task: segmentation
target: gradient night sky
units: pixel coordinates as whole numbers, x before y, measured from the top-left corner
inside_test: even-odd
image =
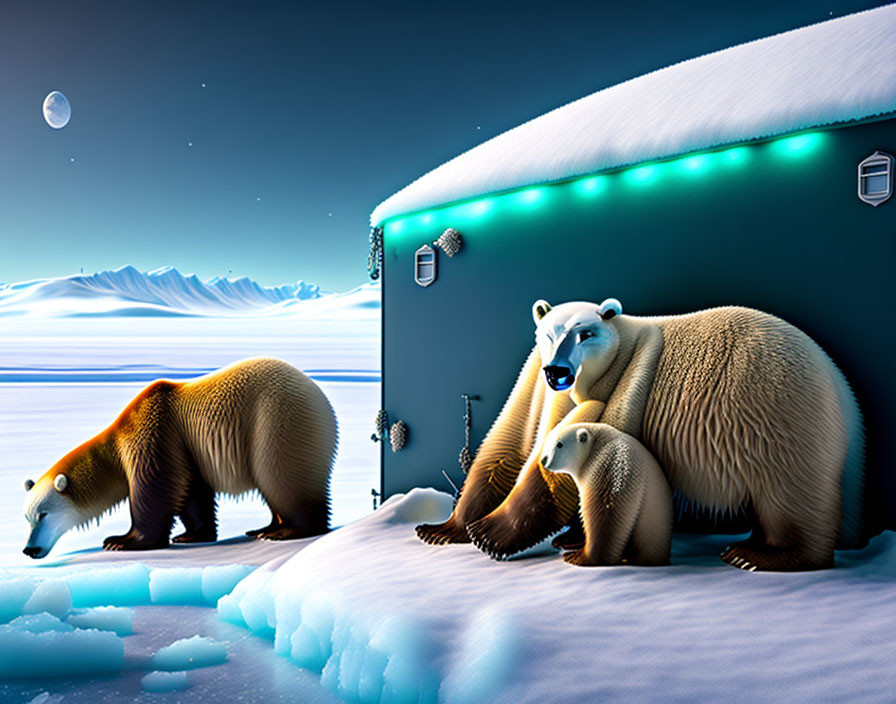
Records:
[[[660,3],[539,2],[410,4],[245,2],[1,1],[0,23],[0,281],[8,282],[133,265],[145,270],[168,264],[206,278],[231,272],[271,285],[302,279],[341,291],[366,281],[368,215],[378,203],[430,169],[489,138],[571,100],[663,66],[741,42],[887,3],[840,0]],[[72,103],[72,121],[62,130],[52,130],[41,117],[41,101],[53,89],[62,91]]]

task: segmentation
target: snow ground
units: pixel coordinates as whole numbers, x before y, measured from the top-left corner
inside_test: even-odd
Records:
[[[312,327],[282,318],[267,320],[166,319],[6,320],[0,328],[0,508],[4,529],[0,545],[0,664],[25,675],[39,662],[80,673],[0,680],[0,702],[143,702],[271,701],[276,702],[393,701],[459,703],[487,702],[694,701],[891,702],[896,688],[896,535],[886,532],[861,552],[837,554],[838,569],[806,574],[745,573],[722,564],[717,556],[730,537],[675,535],[670,567],[573,568],[545,546],[513,561],[494,563],[468,545],[433,547],[416,540],[414,524],[442,520],[452,508],[449,495],[419,489],[370,513],[369,487],[376,484],[378,447],[368,440],[378,400],[379,325],[373,322],[315,321]],[[340,417],[342,443],[333,485],[334,524],[349,524],[317,540],[265,544],[241,538],[143,553],[104,553],[97,547],[103,537],[127,528],[126,512],[107,519],[87,533],[65,536],[48,559],[35,564],[19,554],[27,531],[21,512],[23,478],[36,476],[61,455],[106,425],[144,382],[158,375],[203,371],[258,354],[277,356],[318,374]],[[187,657],[227,652],[224,663],[156,675],[153,656],[163,647],[197,636],[211,640],[185,644]],[[268,514],[259,501],[219,505],[223,539],[265,522]],[[246,577],[212,609],[216,596],[229,590],[244,573]],[[88,369],[91,381],[71,380]]]
[[[432,490],[415,490],[406,496],[395,497],[373,514],[321,538],[276,569],[257,570],[219,602],[219,615],[263,634],[275,633],[274,651],[321,673],[325,686],[350,701],[477,702],[705,701],[872,702],[892,701],[896,687],[896,533],[881,534],[863,551],[837,553],[837,569],[808,573],[748,573],[724,565],[718,557],[731,536],[674,536],[671,566],[580,568],[567,565],[547,545],[513,561],[494,563],[470,545],[427,546],[414,537],[414,524],[441,520],[451,511],[451,497]]]
[[[379,367],[380,363],[379,320],[308,320],[278,317],[235,319],[193,318],[5,319],[0,327],[0,522],[0,565],[24,565],[30,561],[21,554],[28,531],[23,515],[24,479],[36,479],[60,457],[107,426],[138,391],[156,377],[181,378],[198,375],[250,356],[274,356],[288,361],[315,378],[332,403],[339,422],[340,444],[331,484],[332,525],[341,525],[372,510],[371,488],[379,486],[378,446],[369,440],[380,401]],[[259,497],[250,496],[239,499],[219,498],[219,537],[232,537],[267,524],[270,515]],[[48,560],[67,552],[99,546],[105,536],[123,533],[130,527],[126,505],[85,532],[73,531],[61,538]]]
[[[452,497],[428,488],[392,498],[376,512],[320,538],[274,545],[266,555],[250,555],[233,543],[115,556],[102,566],[93,559],[102,553],[75,555],[63,566],[34,569],[9,568],[0,574],[0,659],[26,657],[18,667],[27,672],[30,654],[8,650],[10,643],[53,636],[21,634],[29,623],[32,630],[77,628],[82,674],[0,680],[0,700],[28,702],[43,692],[73,702],[163,701],[408,702],[452,704],[586,701],[891,702],[896,679],[892,656],[896,642],[896,533],[879,535],[862,551],[837,554],[837,568],[813,573],[775,574],[742,572],[723,564],[717,556],[730,537],[674,535],[671,566],[578,568],[566,565],[546,543],[513,561],[493,562],[469,545],[427,546],[414,536],[414,524],[442,520],[451,512]],[[217,602],[217,611],[197,605],[197,583],[216,587],[204,603],[231,588],[240,569],[231,566],[199,570],[189,564],[228,563],[241,557],[267,559]],[[204,653],[214,665],[155,676],[158,650],[183,640],[178,668]],[[111,629],[117,623],[120,635],[87,630],[91,624]],[[60,659],[45,662],[66,665],[65,652],[44,644]],[[158,684],[186,688],[150,695]],[[95,612],[99,604],[118,604],[115,613]],[[132,609],[132,636],[123,617]],[[119,642],[119,656],[104,654]]]

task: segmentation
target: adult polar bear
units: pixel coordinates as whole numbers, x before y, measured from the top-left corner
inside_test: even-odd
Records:
[[[798,570],[832,567],[834,546],[851,547],[861,544],[864,443],[859,409],[844,377],[823,350],[805,334],[777,317],[748,308],[724,307],[678,316],[644,318],[622,315],[620,302],[610,298],[602,303],[572,302],[552,307],[544,300],[533,305],[537,342],[500,414],[482,444],[451,518],[443,524],[417,526],[418,535],[428,543],[471,542],[498,560],[527,548],[575,520],[578,498],[576,486],[568,476],[548,473],[539,465],[545,434],[560,424],[602,421],[638,439],[655,455],[674,489],[691,501],[719,512],[747,509],[755,524],[750,539],[730,546],[721,556],[726,562],[745,569]]]

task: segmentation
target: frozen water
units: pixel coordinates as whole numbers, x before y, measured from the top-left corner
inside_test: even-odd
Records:
[[[155,671],[144,676],[141,680],[142,687],[145,691],[158,693],[182,690],[190,687],[186,672],[167,672]]]
[[[124,606],[151,603],[149,585],[150,571],[145,565],[133,564],[126,567],[119,567],[78,571],[68,575],[65,579],[71,591],[72,605],[77,608],[96,606]]]
[[[120,704],[124,702],[176,702],[180,704],[207,704],[211,702],[264,702],[268,704],[336,704],[337,700],[321,687],[318,676],[302,670],[285,658],[276,657],[271,653],[269,641],[258,639],[246,630],[216,620],[214,609],[202,607],[170,606],[148,606],[134,608],[133,634],[124,638],[125,648],[124,669],[117,673],[94,675],[72,675],[48,678],[14,679],[0,678],[0,702],[24,702],[45,693],[53,697],[64,696],[65,704]],[[159,648],[181,638],[198,634],[210,638],[227,646],[229,661],[216,666],[190,670],[188,674],[189,689],[168,694],[141,694],[141,679],[153,669],[151,658]]]
[[[174,568],[153,568],[150,574],[150,592],[152,603],[158,604],[203,605],[214,606],[222,596],[227,594],[255,568],[247,565],[216,565],[200,568],[188,567]]]
[[[28,614],[46,612],[62,619],[66,617],[72,608],[72,597],[68,585],[62,580],[51,579],[40,583],[24,606],[23,613]]]
[[[58,704],[63,701],[65,695],[58,695],[60,694],[52,695],[47,692],[42,692],[30,700],[29,704]]]
[[[11,579],[0,581],[0,623],[7,623],[23,613],[25,605],[31,597],[37,587],[37,581],[29,577],[19,577]]]
[[[206,603],[210,605],[216,605],[219,599],[231,592],[238,583],[253,571],[253,567],[246,565],[223,565],[219,566],[210,566],[203,568],[201,584],[202,595]]]
[[[151,571],[149,586],[152,603],[159,604],[170,604],[201,605],[205,604],[205,599],[202,593],[202,568],[156,568]]]
[[[896,63],[893,59],[893,38],[896,34],[896,6],[892,4],[743,44],[685,61],[594,93],[529,121],[486,142],[432,170],[380,204],[371,215],[371,223],[378,224],[391,217],[481,195],[558,180],[740,142],[892,113],[896,108]]]
[[[227,660],[227,650],[225,646],[209,638],[196,635],[191,638],[179,640],[159,650],[153,658],[152,662],[154,667],[163,670],[177,670],[190,669],[220,664]]]
[[[8,523],[0,539],[0,624],[20,617],[10,631],[49,629],[34,637],[75,636],[86,659],[96,635],[124,641],[127,660],[111,658],[107,665],[117,676],[88,677],[89,663],[51,680],[0,680],[0,701],[27,701],[36,697],[69,702],[120,702],[124,693],[136,693],[159,648],[198,634],[212,641],[212,650],[182,653],[186,658],[228,652],[229,660],[213,668],[190,671],[188,690],[172,695],[180,702],[206,702],[213,700],[335,702],[314,677],[270,653],[270,643],[215,619],[211,609],[186,606],[139,606],[133,609],[98,606],[106,604],[138,605],[160,600],[213,604],[264,560],[285,552],[290,556],[310,542],[264,543],[247,539],[226,539],[269,523],[270,512],[258,497],[218,497],[219,543],[210,545],[180,546],[144,553],[105,553],[97,550],[104,536],[127,532],[130,523],[126,503],[95,526],[63,536],[47,560],[36,563],[22,556],[27,526],[21,514],[24,478],[35,478],[67,452],[106,426],[148,381],[161,377],[181,379],[207,372],[248,356],[275,356],[302,368],[321,386],[333,405],[340,423],[340,450],[331,480],[332,524],[344,524],[371,511],[370,488],[378,485],[378,447],[368,440],[379,401],[379,290],[367,285],[354,292],[305,301],[288,300],[265,311],[265,316],[232,318],[60,318],[4,317],[0,330],[0,513]],[[39,588],[44,590],[35,601],[59,610],[60,584],[69,587],[73,610],[64,623],[48,613],[20,616]],[[64,658],[71,643],[44,640],[42,655]],[[56,315],[63,312],[47,295],[44,313]],[[19,577],[22,564],[36,579]],[[162,564],[175,570],[156,574]]]
[[[119,671],[123,666],[124,650],[123,639],[111,632],[79,629],[67,631],[63,628],[33,632],[28,628],[37,628],[33,622],[23,621],[15,622],[0,626],[0,677],[17,678],[37,677],[42,678],[74,674],[82,674]]]
[[[74,630],[74,626],[62,621],[52,614],[42,612],[32,614],[24,615],[12,620],[8,625],[14,629],[37,634],[50,631],[61,632],[70,632]]]
[[[67,623],[75,627],[111,631],[120,636],[132,635],[133,631],[133,609],[124,607],[106,606],[75,611],[67,617]]]

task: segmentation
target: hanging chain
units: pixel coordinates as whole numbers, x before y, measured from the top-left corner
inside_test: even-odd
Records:
[[[371,280],[375,280],[379,279],[381,272],[383,260],[383,231],[382,227],[371,227],[369,239],[368,273]]]
[[[468,472],[473,462],[473,457],[470,448],[470,440],[472,419],[471,404],[471,400],[480,398],[477,396],[472,396],[468,394],[462,394],[465,403],[464,422],[465,441],[464,446],[460,452],[458,461],[465,475]]]

